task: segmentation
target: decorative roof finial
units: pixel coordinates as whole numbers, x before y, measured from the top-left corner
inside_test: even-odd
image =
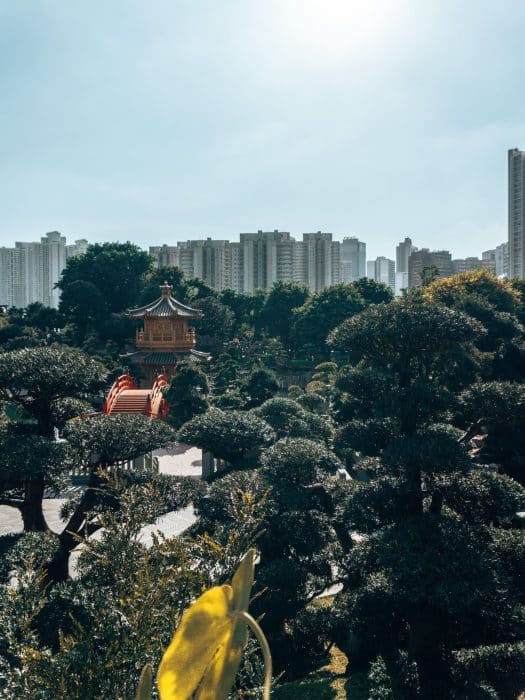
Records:
[[[169,297],[170,295],[171,287],[166,280],[164,283],[161,287],[162,297]]]

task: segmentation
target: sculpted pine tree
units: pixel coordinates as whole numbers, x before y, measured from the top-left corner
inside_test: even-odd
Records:
[[[324,628],[326,609],[305,609],[331,582],[338,551],[333,525],[334,506],[330,486],[336,483],[333,476],[341,464],[336,456],[321,443],[302,438],[283,438],[264,451],[256,469],[233,472],[213,482],[204,496],[196,502],[199,532],[211,534],[214,538],[224,528],[236,531],[239,527],[230,506],[235,499],[255,505],[260,515],[257,543],[260,558],[257,568],[257,589],[251,608],[256,616],[262,615],[261,624],[269,640],[277,672],[285,671],[288,678],[304,675],[324,659],[326,650]]]
[[[358,531],[365,539],[348,550],[341,568],[346,572],[344,589],[338,600],[338,641],[353,658],[377,659],[373,667],[373,678],[385,680],[394,699],[486,697],[492,683],[492,698],[510,686],[518,695],[521,671],[504,680],[488,673],[492,656],[496,666],[499,645],[509,642],[513,668],[523,668],[523,647],[514,643],[524,637],[523,593],[513,573],[523,562],[524,539],[522,531],[511,530],[515,512],[523,507],[525,493],[517,482],[476,463],[467,449],[469,431],[459,431],[448,422],[458,394],[475,380],[481,363],[475,346],[486,332],[477,320],[443,306],[408,299],[372,308],[343,323],[331,336],[332,345],[353,355],[358,363],[342,372],[338,380],[344,422],[336,434],[336,449],[368,478],[349,491],[340,524],[347,532]],[[464,651],[480,649],[475,661]]]
[[[182,361],[176,366],[176,370],[169,387],[164,394],[165,398],[169,405],[169,420],[171,424],[178,428],[196,415],[204,413],[209,405],[206,397],[210,391],[206,375],[193,361]]]
[[[275,374],[264,367],[258,367],[253,370],[244,384],[243,389],[249,398],[245,408],[253,408],[260,405],[275,395],[279,388],[279,385]]]
[[[485,379],[509,380],[522,382],[525,374],[525,329],[522,318],[523,310],[523,303],[520,293],[510,281],[497,278],[490,270],[481,269],[463,273],[435,281],[423,289],[423,299],[435,303],[439,303],[463,312],[480,321],[488,332],[475,343],[481,353],[486,353],[483,374]]]
[[[266,421],[274,430],[278,438],[292,437],[297,438],[303,437],[322,442],[328,442],[332,435],[331,427],[328,421],[304,408],[298,402],[285,398],[272,398],[263,403],[260,407],[252,409],[252,413]]]
[[[333,525],[334,505],[330,490],[335,474],[341,465],[335,454],[320,443],[305,439],[284,438],[265,451],[262,457],[260,473],[264,483],[269,486],[266,503],[266,515],[261,536],[258,540],[260,559],[256,592],[260,592],[252,608],[255,613],[263,616],[262,625],[269,639],[276,661],[276,668],[285,672],[290,677],[305,675],[323,659],[326,649],[323,631],[324,612],[305,609],[331,583],[339,553]]]
[[[217,458],[227,463],[227,469],[241,469],[251,465],[257,461],[261,449],[275,441],[275,434],[270,426],[262,419],[250,412],[236,411],[223,411],[217,408],[211,408],[205,413],[194,417],[184,425],[178,433],[178,439],[182,442],[193,445],[210,452]]]
[[[96,416],[67,421],[72,417],[86,412],[86,403],[77,399],[100,389],[105,384],[106,370],[98,363],[75,349],[57,346],[46,348],[28,349],[2,354],[0,365],[0,398],[8,404],[15,405],[21,410],[17,419],[3,423],[0,433],[0,503],[18,508],[21,512],[25,531],[45,531],[49,529],[43,513],[43,499],[46,488],[56,491],[69,483],[67,472],[74,467],[83,466],[89,478],[88,487],[79,500],[70,506],[69,519],[58,538],[58,548],[45,567],[49,581],[64,580],[68,575],[68,558],[86,521],[87,514],[104,498],[104,481],[98,470],[144,454],[173,440],[175,435],[169,426],[140,415]],[[55,440],[56,425],[63,427],[63,441]]]
[[[473,436],[477,436],[477,449],[476,460],[481,463],[496,465],[498,470],[512,477],[525,487],[525,384],[514,382],[499,382],[493,381],[476,383],[464,391],[459,398],[458,416],[462,426]]]
[[[81,397],[102,388],[105,380],[105,369],[98,363],[75,349],[57,346],[19,350],[2,354],[0,364],[0,399],[21,409],[24,422],[7,422],[1,431],[0,486],[3,495],[2,503],[18,508],[22,514],[25,530],[47,530],[42,508],[42,502],[45,488],[55,486],[64,470],[68,468],[67,447],[55,441],[54,430],[58,405],[64,399],[70,397]]]
[[[114,415],[98,415],[79,420],[70,421],[65,428],[63,434],[77,465],[82,465],[86,471],[88,480],[87,487],[79,499],[70,504],[68,520],[58,538],[58,546],[53,556],[45,565],[47,579],[52,582],[67,580],[69,557],[85,527],[91,513],[102,506],[118,508],[118,495],[108,493],[108,483],[104,472],[110,466],[115,474],[115,468],[118,464],[144,455],[157,448],[164,447],[174,440],[175,432],[166,423],[138,414],[118,414]],[[90,524],[91,533],[98,529],[98,525]],[[135,478],[132,473],[128,478]]]

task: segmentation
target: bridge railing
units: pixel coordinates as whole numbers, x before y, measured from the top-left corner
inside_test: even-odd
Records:
[[[109,414],[120,393],[126,389],[136,389],[137,387],[135,382],[129,374],[123,374],[118,377],[113,384],[103,405],[102,413]]]
[[[168,385],[167,375],[163,374],[159,374],[156,379],[152,389],[150,401],[150,415],[155,418],[165,418],[169,409],[162,392]]]

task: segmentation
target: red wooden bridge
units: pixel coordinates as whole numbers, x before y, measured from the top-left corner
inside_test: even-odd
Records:
[[[151,389],[140,389],[129,374],[125,374],[118,377],[111,388],[103,405],[102,413],[106,414],[131,413],[137,413],[160,419],[165,418],[170,410],[163,396],[162,390],[169,385],[165,374],[158,375]]]

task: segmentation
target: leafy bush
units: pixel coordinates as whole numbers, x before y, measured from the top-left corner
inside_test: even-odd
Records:
[[[489,646],[481,646],[474,649],[464,649],[454,653],[454,673],[456,682],[460,688],[475,682],[482,686],[493,689],[493,695],[486,695],[487,698],[499,698],[503,700],[513,700],[524,690],[525,666],[525,642],[521,641],[514,644],[509,643]]]
[[[207,413],[195,417],[186,423],[178,433],[178,439],[182,442],[199,447],[204,450],[211,452],[214,456],[236,466],[240,466],[243,459],[253,458],[254,454],[261,448],[271,443],[275,438],[275,434],[271,428],[265,421],[253,414],[239,411],[224,411],[212,407]]]

